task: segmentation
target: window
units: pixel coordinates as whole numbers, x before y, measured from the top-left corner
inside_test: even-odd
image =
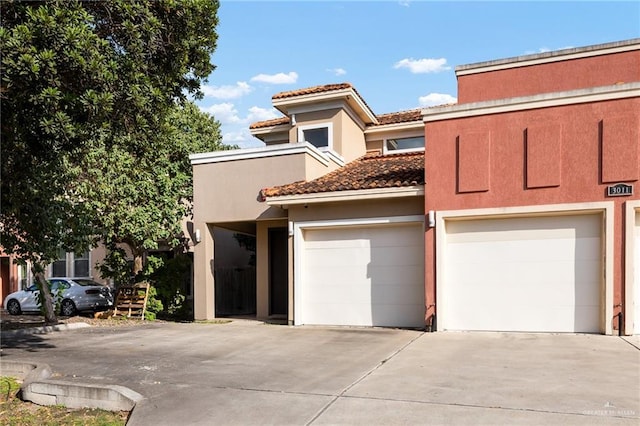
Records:
[[[90,277],[90,255],[88,251],[80,253],[65,252],[64,250],[59,250],[58,259],[51,264],[50,275],[52,277]]]
[[[74,266],[73,277],[90,277],[89,260],[89,252],[87,251],[82,253],[74,253]]]
[[[298,142],[308,142],[318,148],[332,148],[332,123],[325,123],[327,124],[308,126],[300,126],[298,129]]]
[[[59,250],[58,256],[58,260],[55,261],[52,265],[52,271],[51,276],[56,277],[65,277],[67,274],[66,269],[67,271],[67,253],[63,250]]]
[[[425,140],[424,136],[418,136],[414,137],[396,138],[386,140],[385,147],[386,151],[416,150],[424,149],[425,145]]]

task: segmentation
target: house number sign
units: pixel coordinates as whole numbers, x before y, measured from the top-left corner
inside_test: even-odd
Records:
[[[607,196],[611,197],[618,196],[626,196],[633,195],[633,185],[629,185],[620,183],[619,184],[607,186]]]

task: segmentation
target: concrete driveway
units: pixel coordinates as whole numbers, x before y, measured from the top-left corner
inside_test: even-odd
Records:
[[[147,397],[134,410],[129,425],[239,425],[270,424],[285,425],[514,424],[639,424],[640,412],[640,339],[593,335],[516,334],[498,333],[425,333],[407,330],[279,326],[250,321],[236,321],[226,324],[153,324],[129,328],[87,328],[26,337],[3,336],[1,360],[47,362],[62,380],[123,385]]]

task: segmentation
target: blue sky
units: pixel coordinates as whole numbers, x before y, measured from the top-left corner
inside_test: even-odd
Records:
[[[263,146],[261,142],[250,135],[248,128],[251,123],[281,116],[271,105],[271,96],[275,93],[329,83],[351,82],[376,114],[392,112],[454,101],[457,95],[455,66],[571,47],[579,47],[640,37],[640,1],[576,1],[567,2],[447,1],[252,1],[222,0],[219,11],[218,46],[211,60],[217,67],[203,87],[204,98],[196,103],[221,122],[224,142],[245,147]]]

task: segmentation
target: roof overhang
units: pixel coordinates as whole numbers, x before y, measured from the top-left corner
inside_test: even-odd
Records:
[[[287,208],[293,205],[301,205],[321,203],[384,199],[424,196],[424,185],[414,185],[416,186],[354,190],[307,194],[302,194],[283,196],[267,197],[265,201],[269,206],[275,206],[283,208]]]
[[[454,105],[456,106],[431,108],[422,111],[424,122],[429,122],[477,116],[560,106],[620,99],[640,97],[640,82],[631,83],[568,91],[547,93],[538,95]]]
[[[353,88],[345,88],[343,89],[335,90],[324,92],[313,93],[282,98],[272,100],[273,106],[284,114],[289,116],[291,111],[306,105],[322,103],[330,101],[342,100],[346,102],[349,106],[365,124],[374,124],[378,123],[376,115],[371,110],[364,101]]]
[[[269,126],[252,129],[250,129],[251,135],[263,141],[263,142],[267,142],[270,138],[270,136],[285,133],[288,139],[288,133],[291,128],[291,124],[281,124],[279,125]]]

